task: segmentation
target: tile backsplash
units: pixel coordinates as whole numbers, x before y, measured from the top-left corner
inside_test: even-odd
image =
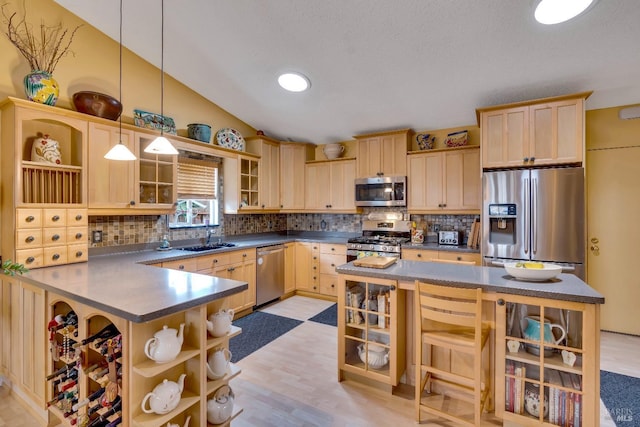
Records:
[[[220,225],[212,228],[215,236],[232,236],[267,232],[298,231],[340,232],[359,233],[362,228],[362,221],[371,210],[367,210],[362,214],[331,214],[321,213],[221,215]],[[92,247],[103,247],[160,242],[164,234],[168,234],[171,241],[205,238],[206,232],[203,227],[196,228],[168,229],[166,215],[134,216],[89,216],[89,237],[95,229],[103,232],[102,243],[91,244]],[[474,220],[479,219],[479,215],[421,215],[411,214],[410,219],[431,232],[442,230],[463,230],[467,236]]]

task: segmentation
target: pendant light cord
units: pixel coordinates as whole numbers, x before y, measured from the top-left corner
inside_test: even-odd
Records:
[[[162,121],[161,130],[161,136],[163,136],[164,126],[165,126],[164,107],[164,0],[161,0],[161,123]]]
[[[123,59],[122,49],[123,29],[123,0],[120,0],[120,16],[119,39],[119,97],[121,105],[122,103],[122,85],[123,65],[122,67]],[[122,112],[119,117],[119,142],[122,143]]]

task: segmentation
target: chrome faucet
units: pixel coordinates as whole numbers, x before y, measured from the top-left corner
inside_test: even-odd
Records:
[[[205,246],[208,246],[210,243],[211,238],[215,231],[207,226],[206,229],[206,234],[207,238],[205,244]]]

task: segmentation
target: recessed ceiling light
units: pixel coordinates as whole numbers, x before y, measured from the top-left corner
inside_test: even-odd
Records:
[[[597,0],[541,0],[535,10],[535,18],[539,23],[550,25],[565,22],[579,15],[588,9]]]
[[[301,74],[297,73],[283,73],[278,78],[278,82],[280,86],[286,90],[293,92],[301,92],[306,90],[310,87],[310,83],[309,79],[305,76]]]

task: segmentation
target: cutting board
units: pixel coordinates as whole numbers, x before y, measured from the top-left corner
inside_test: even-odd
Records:
[[[398,258],[394,257],[378,257],[370,256],[362,258],[353,261],[353,265],[359,267],[377,268],[382,269],[386,268],[396,262]]]

